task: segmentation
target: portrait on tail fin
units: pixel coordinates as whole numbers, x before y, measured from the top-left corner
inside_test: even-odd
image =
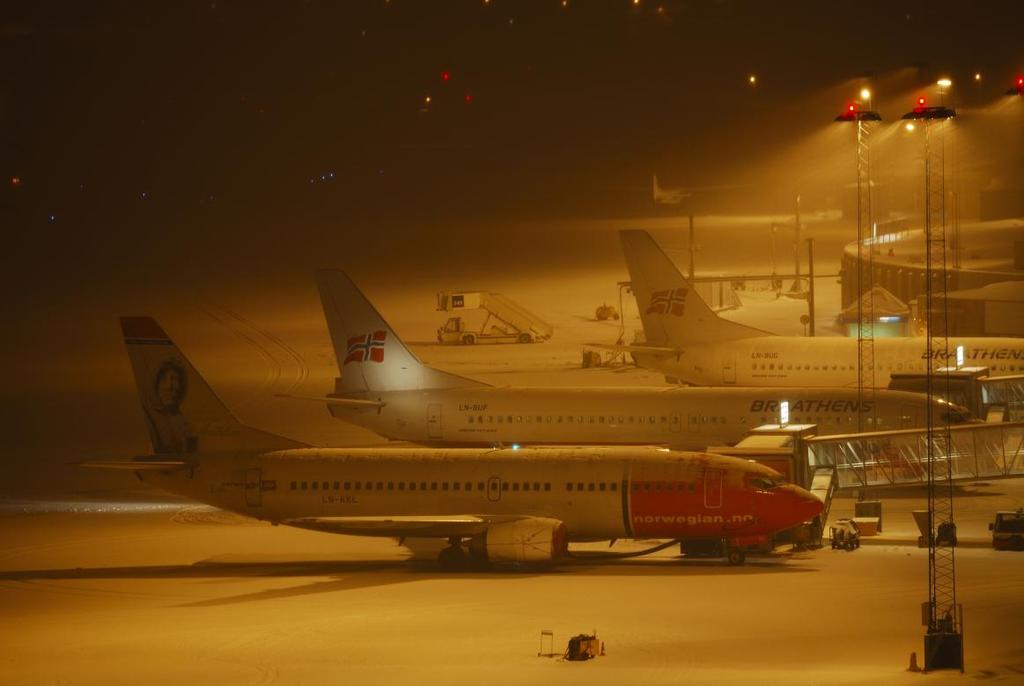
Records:
[[[180,408],[188,393],[188,380],[187,371],[181,363],[173,359],[168,359],[160,365],[155,375],[151,396],[145,399],[144,407],[151,429],[152,440],[157,453],[195,453],[198,449],[198,438]]]

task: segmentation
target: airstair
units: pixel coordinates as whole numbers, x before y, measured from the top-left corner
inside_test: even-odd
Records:
[[[486,318],[480,327],[472,331],[459,330],[453,338],[466,343],[467,334],[472,335],[476,342],[485,342],[491,338],[495,342],[507,342],[499,339],[508,338],[510,342],[539,342],[547,340],[553,335],[554,327],[541,319],[521,305],[501,293],[478,291],[442,291],[437,294],[437,310],[450,312],[479,309],[486,313]],[[453,318],[439,333],[444,343],[444,333],[449,332],[450,324],[459,318]]]

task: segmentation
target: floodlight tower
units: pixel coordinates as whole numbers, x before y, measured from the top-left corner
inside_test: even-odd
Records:
[[[864,432],[867,421],[874,411],[875,402],[873,327],[874,319],[871,292],[873,280],[872,269],[873,265],[871,245],[867,245],[872,225],[872,195],[870,149],[870,135],[873,122],[882,121],[878,113],[858,105],[869,106],[871,93],[864,88],[861,92],[861,102],[850,104],[842,114],[836,117],[835,122],[856,122],[857,162],[857,265],[856,293],[858,328],[858,432]],[[865,311],[864,295],[867,294],[867,306]]]
[[[944,106],[929,107],[922,96],[913,110],[901,118],[919,121],[924,131],[925,193],[925,233],[926,263],[924,305],[926,321],[927,394],[929,405],[927,410],[926,463],[928,504],[929,596],[926,609],[927,627],[924,644],[925,669],[963,669],[962,610],[957,602],[955,566],[956,529],[953,516],[953,496],[951,439],[947,417],[937,416],[932,401],[943,389],[949,398],[948,347],[948,321],[946,310],[946,226],[944,161],[945,151],[944,136],[955,111]]]

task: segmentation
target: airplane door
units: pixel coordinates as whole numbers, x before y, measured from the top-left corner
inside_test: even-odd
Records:
[[[437,439],[442,438],[442,425],[441,421],[442,405],[439,403],[429,403],[427,410],[427,424],[428,438]]]
[[[736,359],[735,355],[728,355],[722,359],[722,384],[736,384]]]
[[[258,507],[262,505],[261,486],[261,468],[246,469],[244,483],[245,499],[246,505],[252,507]]]
[[[723,474],[722,470],[714,469],[706,469],[704,482],[705,488],[704,498],[706,508],[720,508],[722,504],[722,496]]]
[[[489,501],[499,501],[501,497],[501,479],[498,477],[491,477],[488,479],[487,490],[487,496]]]

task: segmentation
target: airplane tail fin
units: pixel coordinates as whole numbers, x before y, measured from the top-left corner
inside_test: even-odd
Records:
[[[704,301],[675,265],[647,232],[639,230],[623,230],[620,234],[634,294],[636,298],[647,342],[653,345],[667,345],[678,346],[768,335],[766,332],[721,318]]]
[[[301,447],[305,444],[248,427],[239,422],[154,319],[147,317],[121,317],[120,322],[124,340],[132,367],[142,407],[146,417],[154,453],[179,455],[247,450],[271,450]]]
[[[470,387],[487,385],[481,382],[438,370],[422,363],[406,346],[346,273],[338,270],[323,270],[317,273],[317,281],[328,327],[335,351],[340,376],[336,383],[336,391],[341,394]]]

